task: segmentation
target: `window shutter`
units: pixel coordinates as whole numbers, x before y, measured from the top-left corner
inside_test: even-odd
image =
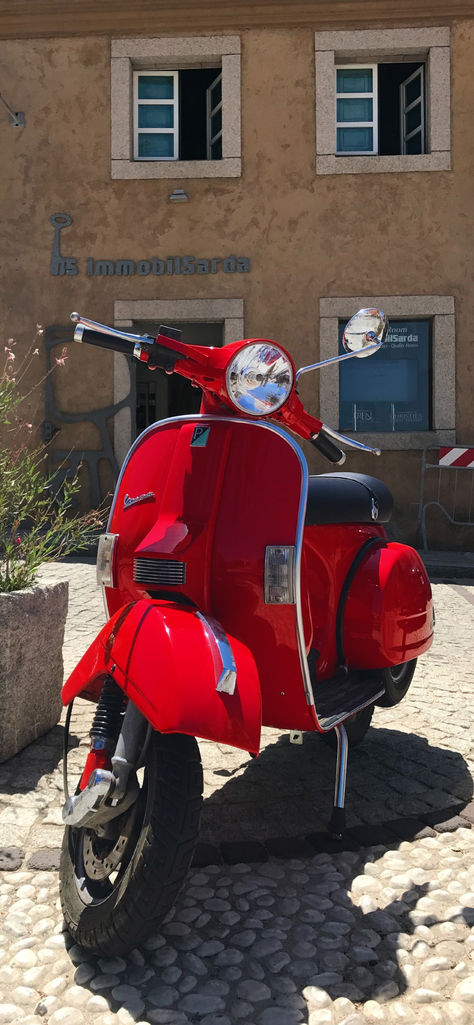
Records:
[[[423,154],[425,150],[425,111],[424,88],[424,68],[422,64],[418,69],[405,79],[400,85],[400,114],[401,154]]]
[[[207,152],[207,159],[222,159],[222,72],[220,72],[206,90],[206,109],[207,113],[206,128]]]

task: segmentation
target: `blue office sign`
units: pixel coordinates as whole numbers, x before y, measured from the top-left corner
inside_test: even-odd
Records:
[[[367,358],[343,361],[339,366],[339,395],[340,429],[361,432],[409,432],[430,430],[431,423],[431,321],[426,320],[405,320],[391,321],[388,336],[382,348]],[[343,353],[342,338],[344,326],[342,321],[339,326],[339,352]]]

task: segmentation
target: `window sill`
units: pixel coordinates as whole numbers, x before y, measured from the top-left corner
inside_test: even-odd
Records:
[[[111,179],[167,179],[218,178],[241,177],[241,159],[237,157],[228,157],[218,160],[188,161],[132,161],[124,159],[112,159],[111,166]]]
[[[453,444],[456,440],[456,434],[455,429],[441,429],[428,431],[410,432],[365,433],[345,431],[341,429],[341,433],[368,446],[381,448],[382,452],[392,450],[409,450],[424,449]],[[348,452],[355,451],[347,448]]]
[[[451,159],[449,150],[419,155],[396,155],[382,156],[378,155],[354,156],[318,155],[316,159],[316,174],[392,173],[397,172],[442,171],[451,170]]]

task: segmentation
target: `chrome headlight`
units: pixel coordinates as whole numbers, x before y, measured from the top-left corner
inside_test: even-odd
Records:
[[[230,362],[226,371],[226,386],[229,397],[235,407],[244,413],[257,416],[265,416],[276,412],[285,402],[289,396],[293,386],[293,370],[291,362],[285,352],[272,343],[266,342],[256,342],[248,345],[241,349]]]

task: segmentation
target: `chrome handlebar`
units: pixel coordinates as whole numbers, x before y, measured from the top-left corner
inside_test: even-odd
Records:
[[[81,328],[97,331],[103,335],[107,335],[125,342],[131,343],[134,345],[146,343],[147,344],[154,344],[154,338],[146,335],[139,335],[128,332],[125,332],[81,316],[81,315],[74,311],[70,316],[71,321],[77,325],[74,334],[74,340],[82,342],[82,333]]]

